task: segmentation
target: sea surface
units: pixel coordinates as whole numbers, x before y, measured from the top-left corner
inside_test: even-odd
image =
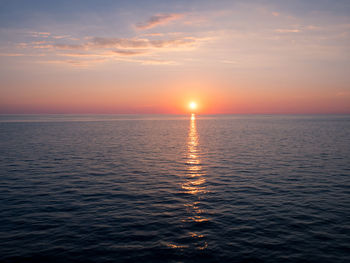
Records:
[[[318,262],[350,262],[350,115],[233,115],[211,116],[119,115],[0,115],[0,262]]]

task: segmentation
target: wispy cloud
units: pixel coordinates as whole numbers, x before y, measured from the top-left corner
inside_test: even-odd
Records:
[[[46,38],[50,36],[52,34],[49,32],[38,32],[32,31],[34,32],[28,32],[34,37],[41,37]]]
[[[131,50],[113,50],[112,52],[115,54],[123,56],[138,56],[136,55],[146,54],[147,52],[148,51],[143,51],[137,50],[139,51]]]
[[[84,53],[80,51],[73,51],[65,53],[59,53],[56,55],[68,57],[87,58],[102,57],[108,58],[112,57],[125,56],[136,56],[148,54],[146,50],[136,50],[138,51],[132,50],[112,50],[110,51],[106,51],[91,53]]]
[[[147,50],[166,49],[170,50],[191,48],[198,44],[198,42],[202,40],[201,38],[191,37],[183,37],[180,36],[166,39],[158,39],[136,38],[117,38],[95,37],[91,39],[84,43],[78,44],[72,44],[54,43],[49,45],[45,42],[32,42],[34,48],[43,48],[61,50],[91,51],[101,49],[106,49],[113,50],[117,53],[122,55],[129,54],[135,55],[145,53],[141,50],[149,49]]]
[[[183,17],[185,15],[181,14],[175,13],[170,13],[168,14],[157,14],[153,16],[145,22],[140,23],[136,24],[136,28],[141,29],[143,30],[152,28],[160,25],[164,25],[169,23],[171,21],[179,19]]]
[[[161,60],[141,60],[143,61],[138,61],[143,65],[177,65],[177,63],[173,61]]]
[[[177,35],[164,37],[163,39],[155,39],[143,37],[141,38],[119,38],[97,37],[92,37],[86,38],[78,43],[60,39],[51,41],[33,41],[26,49],[30,48],[42,50],[47,50],[47,55],[54,56],[54,59],[50,59],[46,61],[42,61],[42,63],[71,65],[77,67],[85,67],[99,63],[110,61],[121,61],[133,63],[137,63],[143,65],[177,65],[178,63],[174,61],[160,58],[159,56],[161,53],[173,51],[185,51],[192,50],[198,46],[203,41],[208,41],[208,38],[193,37]],[[59,43],[61,41],[67,43]]]
[[[157,37],[164,36],[164,34],[162,33],[147,33],[145,34],[142,35],[148,37],[150,36],[151,37]]]
[[[51,47],[64,50],[87,50],[86,45],[82,44],[61,44],[57,43],[52,45],[46,46],[51,48]]]
[[[298,33],[302,31],[298,29],[297,29],[276,29],[275,32],[280,33]]]
[[[71,35],[66,34],[64,35],[56,34],[49,32],[42,32],[30,31],[25,33],[29,34],[32,37],[36,38],[53,39],[72,39]]]
[[[120,60],[134,63],[136,62],[142,65],[177,65],[178,63],[174,61],[170,60],[158,59],[147,58],[145,59],[117,59]]]
[[[54,35],[56,36],[52,36],[52,38],[57,39],[58,39],[70,38],[70,35]]]
[[[181,37],[169,39],[153,40],[142,38],[123,39],[117,38],[96,38],[91,39],[93,40],[87,45],[98,47],[111,48],[118,48],[127,49],[131,48],[135,49],[142,48],[175,48],[179,47],[190,46],[196,43],[196,38],[192,37]]]
[[[76,54],[63,54],[68,56],[68,57],[72,56],[72,58],[62,59],[47,60],[43,60],[37,61],[38,63],[58,65],[69,65],[78,68],[88,68],[111,60],[108,54],[103,55],[99,56],[87,54],[80,56]],[[156,59],[150,58],[138,59],[125,57],[114,57],[113,60],[126,62],[131,63],[135,63],[143,65],[178,65],[175,61],[170,60]]]
[[[85,60],[79,59],[70,59],[58,60],[60,59],[54,60],[41,60],[36,62],[46,64],[63,65],[68,65],[79,68],[87,68],[92,66],[93,65],[99,64],[107,61],[106,60],[105,58],[97,58],[95,59],[83,59]]]
[[[105,48],[145,48],[149,46],[149,40],[147,39],[133,38],[114,38],[98,37],[94,37],[88,44],[88,45],[96,47]]]

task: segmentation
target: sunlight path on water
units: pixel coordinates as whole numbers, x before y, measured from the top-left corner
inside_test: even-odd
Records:
[[[209,221],[209,219],[203,215],[203,209],[201,209],[201,200],[204,196],[207,191],[205,185],[206,181],[205,176],[205,172],[203,171],[200,157],[201,153],[199,149],[199,136],[197,132],[196,121],[196,117],[194,113],[191,116],[187,147],[187,170],[186,174],[187,178],[186,182],[182,184],[182,189],[192,197],[189,202],[184,205],[187,207],[187,211],[189,215],[185,221],[191,224],[200,226],[202,224]],[[196,248],[202,250],[207,248],[209,246],[205,240],[205,235],[201,232],[201,228],[197,228],[199,229],[190,233],[191,237],[196,240],[194,243]]]

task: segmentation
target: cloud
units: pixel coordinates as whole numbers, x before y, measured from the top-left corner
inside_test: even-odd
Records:
[[[160,25],[164,25],[169,23],[171,21],[179,19],[183,17],[183,14],[174,13],[171,13],[167,14],[157,14],[153,16],[148,20],[147,21],[142,23],[138,23],[136,26],[137,29],[139,29],[143,30],[152,28]]]
[[[33,45],[41,45],[49,43],[48,41],[34,41],[30,43]]]
[[[62,50],[90,51],[101,49],[107,49],[114,50],[114,52],[123,55],[133,55],[145,53],[144,51],[139,51],[147,49],[149,50],[162,49],[172,49],[187,48],[192,47],[198,43],[200,39],[193,37],[175,37],[168,39],[161,39],[153,40],[145,38],[112,38],[94,37],[85,43],[77,44],[68,44],[56,43],[49,45],[42,45],[47,42],[33,42],[34,48],[42,48]]]
[[[117,60],[123,61],[135,63],[135,62],[140,64],[143,65],[178,65],[178,63],[174,61],[170,60],[155,59],[149,58],[151,59],[125,59],[121,58],[123,59],[119,59]]]
[[[163,39],[133,38],[115,38],[99,37],[87,38],[86,41],[78,44],[70,43],[52,43],[44,41],[35,41],[31,43],[31,48],[36,49],[46,50],[54,55],[59,56],[82,57],[80,58],[91,56],[109,58],[114,57],[143,56],[147,54],[147,56],[154,55],[161,51],[182,51],[191,50],[197,46],[201,41],[205,41],[209,39],[184,36],[174,36],[169,38]]]
[[[74,59],[56,60],[42,60],[37,62],[40,63],[49,64],[60,65],[68,65],[79,68],[85,68],[90,67],[94,65],[102,63],[108,61],[104,58],[98,58],[94,59],[86,59],[82,60]]]
[[[31,37],[37,38],[54,39],[72,39],[71,36],[72,35],[64,34],[66,35],[61,35],[55,34],[51,32],[41,32],[32,31],[28,32],[25,32],[31,35]]]
[[[187,47],[191,46],[197,42],[197,39],[193,37],[184,37],[186,38],[181,38],[166,40],[151,40],[150,42],[153,47],[160,48],[170,47],[171,48]]]
[[[276,29],[275,32],[282,33],[298,33],[302,31],[298,29],[297,29]]]
[[[176,65],[179,63],[173,62],[175,61],[165,60],[158,60],[152,59],[154,60],[143,60],[139,61],[141,64],[146,65]]]
[[[70,38],[70,35],[54,35],[56,36],[52,36],[52,38],[57,39],[58,39]]]
[[[137,56],[146,54],[148,52],[145,50],[136,50],[138,51],[130,50],[113,50],[109,51],[106,51],[90,53],[82,53],[81,51],[75,52],[63,53],[59,53],[56,55],[68,57],[87,58],[97,58],[95,57],[106,58],[122,56]]]
[[[50,36],[52,34],[49,32],[37,32],[33,31],[35,32],[30,32],[30,34],[34,37],[42,37],[46,38]]]
[[[129,50],[113,50],[112,52],[115,54],[123,56],[132,56],[139,55],[147,53],[146,51],[141,51],[137,50],[139,51]]]
[[[175,36],[170,38],[162,39],[134,38],[113,38],[99,37],[87,38],[85,41],[78,44],[70,43],[60,43],[32,42],[32,48],[43,49],[47,49],[54,57],[54,59],[43,61],[41,63],[69,65],[76,67],[89,67],[101,63],[109,61],[121,61],[133,63],[137,63],[143,65],[178,65],[175,61],[158,58],[157,54],[161,51],[181,51],[194,48],[200,41],[204,41],[208,40],[194,37],[182,36]]]
[[[37,61],[38,63],[58,65],[65,65],[72,66],[78,68],[86,68],[100,64],[111,60],[110,55],[106,53],[105,55],[101,55],[79,54],[61,54],[67,57],[72,56],[72,58],[64,59],[43,60]],[[114,57],[113,60],[126,62],[133,63],[137,63],[143,65],[177,65],[176,61],[158,59],[150,58],[141,59],[137,59],[126,57]]]
[[[159,36],[164,36],[164,34],[162,33],[145,33],[147,34],[143,34],[143,36],[152,36],[150,37]]]
[[[170,52],[177,51],[175,52],[194,50],[201,43],[211,40],[202,36],[181,32],[158,33],[138,32],[132,37],[118,38],[120,37],[107,37],[89,36],[78,38],[74,38],[69,34],[57,34],[53,32],[29,32],[33,38],[30,42],[23,43],[17,48],[22,50],[18,53],[27,52],[31,56],[47,55],[46,61],[40,60],[44,63],[53,64],[68,64],[76,66],[86,66],[109,61],[122,61],[147,65],[177,65],[176,61],[170,60],[165,57]],[[168,13],[166,14],[158,14],[153,16],[145,22],[137,24],[137,29],[149,29],[160,25],[164,25],[181,18],[185,15],[174,13]],[[6,56],[18,56],[16,51],[14,54]]]
[[[107,57],[111,55],[103,54],[98,54],[88,53],[74,52],[76,53],[72,52],[68,52],[70,53],[60,53],[56,55],[61,56],[68,57],[85,58],[90,58],[103,57]]]
[[[123,39],[119,38],[105,38],[97,37],[92,39],[92,41],[87,44],[91,47],[109,48],[130,49],[134,49],[157,48],[176,48],[194,45],[197,41],[197,39],[193,37],[181,37],[169,39],[153,40],[142,38]]]
[[[86,48],[86,46],[82,44],[55,44],[51,46],[53,47],[64,50],[85,50]]]
[[[108,38],[96,37],[92,39],[92,41],[88,44],[91,46],[103,48],[127,48],[125,49],[132,48],[145,48],[149,47],[149,40],[147,39],[140,39],[134,38],[130,39],[120,38]]]

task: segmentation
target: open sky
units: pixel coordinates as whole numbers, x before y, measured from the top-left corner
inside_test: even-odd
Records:
[[[183,0],[177,1],[96,1],[88,0],[34,1],[0,0],[0,113],[188,113],[188,102],[197,101],[198,112],[204,114],[239,113],[350,113],[350,0],[232,1]]]

